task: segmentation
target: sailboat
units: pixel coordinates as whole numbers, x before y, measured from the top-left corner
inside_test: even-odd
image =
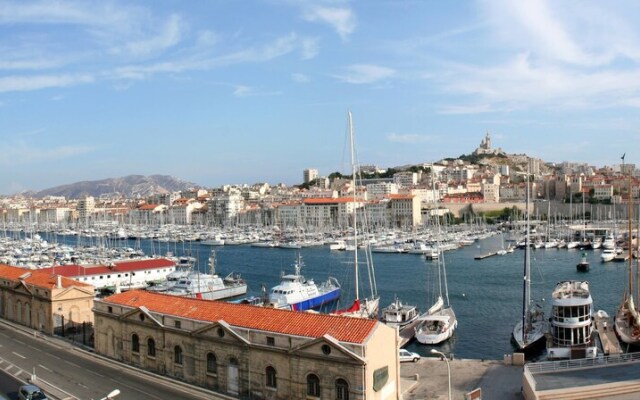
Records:
[[[632,206],[631,183],[631,174],[629,174],[628,205],[628,287],[624,293],[622,302],[617,311],[614,323],[615,330],[621,341],[629,345],[640,345],[640,314],[637,310],[634,302],[633,293],[634,283],[632,269],[632,251]]]
[[[512,334],[519,351],[525,351],[544,339],[547,328],[547,324],[544,318],[543,310],[538,306],[532,304],[530,290],[530,253],[529,236],[530,230],[529,221],[529,183],[527,174],[527,185],[525,206],[526,210],[526,227],[524,253],[524,269],[523,292],[522,317],[515,326]]]
[[[439,344],[451,338],[457,326],[457,319],[454,311],[449,301],[445,262],[439,239],[436,242],[436,247],[440,255],[436,264],[438,276],[438,296],[433,306],[418,318],[418,323],[415,328],[414,336],[417,341],[423,344]],[[438,227],[438,238],[441,237],[439,219],[436,215]],[[444,300],[443,297],[443,286],[444,288]]]
[[[348,113],[348,125],[350,145],[352,177],[353,201],[352,213],[353,233],[353,242],[346,250],[353,250],[354,262],[355,299],[353,303],[349,308],[337,311],[336,313],[345,316],[376,319],[378,318],[380,298],[377,293],[371,250],[368,242],[365,242],[364,249],[366,260],[367,270],[371,292],[369,297],[360,298],[359,283],[358,239],[357,198],[357,179],[356,181],[357,166],[352,114],[350,110]],[[366,213],[362,214],[366,219]]]

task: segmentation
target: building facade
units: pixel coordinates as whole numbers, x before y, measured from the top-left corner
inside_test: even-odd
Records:
[[[400,399],[398,347],[398,336],[394,329],[373,320],[297,312],[247,305],[183,298],[141,291],[130,291],[95,301],[95,349],[96,353],[154,372],[163,374],[235,397],[259,399]]]
[[[0,265],[0,318],[15,322],[45,333],[52,335],[55,328],[65,321],[78,323],[94,321],[92,312],[95,290],[91,285],[80,282],[42,270],[27,270],[22,268],[5,265]]]

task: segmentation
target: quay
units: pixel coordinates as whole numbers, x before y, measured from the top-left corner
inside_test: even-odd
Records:
[[[415,329],[419,322],[418,320],[414,320],[414,321],[399,329],[399,335],[400,339],[399,343],[399,347],[402,348],[412,341],[414,337]]]
[[[605,355],[615,355],[624,353],[614,331],[613,325],[609,317],[596,313],[594,320],[595,329],[599,336],[602,345],[603,351]]]
[[[497,252],[491,252],[489,253],[488,253],[477,255],[473,258],[476,260],[480,260],[484,259],[497,255]]]
[[[624,253],[618,254],[614,257],[613,261],[618,262],[625,262],[629,260],[629,256],[627,252],[622,252]]]

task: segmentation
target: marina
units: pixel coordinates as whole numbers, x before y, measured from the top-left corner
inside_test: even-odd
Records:
[[[476,263],[473,259],[476,254],[497,251],[501,246],[501,239],[498,234],[442,254],[446,261],[450,301],[455,308],[459,323],[453,337],[435,349],[460,357],[474,359],[500,359],[514,350],[511,340],[513,327],[522,314],[522,250]],[[262,287],[271,288],[280,283],[282,273],[291,271],[291,263],[299,251],[305,262],[305,276],[321,283],[333,275],[342,286],[341,300],[334,305],[339,308],[348,307],[347,301],[354,298],[353,287],[353,252],[329,250],[329,245],[306,247],[299,249],[259,248],[248,245],[225,246],[216,247],[218,269],[239,273],[248,285],[247,296],[263,296]],[[587,259],[592,266],[587,273],[575,270],[583,252],[576,249],[540,248],[531,251],[531,285],[532,297],[540,300],[540,306],[548,313],[551,307],[548,300],[557,282],[567,280],[589,280],[594,310],[604,310],[610,315],[614,315],[620,300],[620,294],[626,285],[627,269],[624,263],[600,263],[600,250],[585,250]],[[407,304],[415,305],[423,311],[432,305],[432,300],[427,298],[426,288],[434,283],[430,281],[437,263],[418,254],[373,254],[380,305],[387,306],[398,296]],[[195,268],[203,272],[207,271],[211,246],[197,242],[159,243],[151,239],[120,240],[114,245],[125,248],[136,245],[148,255],[161,254],[171,251],[178,256],[190,254],[196,259]],[[52,243],[73,246],[79,242],[76,236],[55,236],[51,233],[41,232],[42,237]],[[425,356],[432,347],[409,340],[406,348]]]

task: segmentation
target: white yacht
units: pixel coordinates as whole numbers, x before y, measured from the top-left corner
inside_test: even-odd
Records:
[[[604,248],[600,256],[602,262],[608,262],[614,260],[617,254],[616,250],[613,248]]]
[[[209,261],[210,274],[192,270],[186,277],[179,278],[177,282],[164,291],[164,293],[172,295],[198,298],[208,300],[217,300],[235,297],[245,295],[247,291],[247,283],[238,275],[231,273],[223,279],[215,273],[215,252],[212,251]]]
[[[552,294],[551,337],[547,345],[547,355],[549,359],[593,358],[597,357],[597,348],[592,338],[593,324],[592,308],[593,302],[587,281],[562,281],[557,284]]]

